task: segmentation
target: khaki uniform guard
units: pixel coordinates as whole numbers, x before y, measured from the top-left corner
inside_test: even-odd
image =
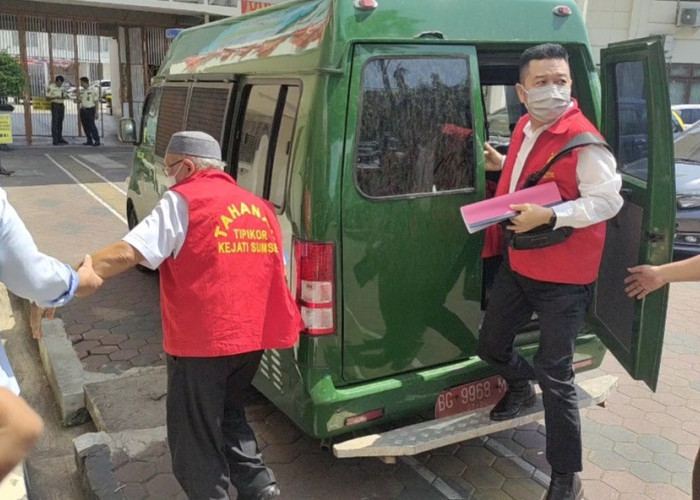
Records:
[[[96,146],[100,146],[100,137],[95,122],[97,115],[97,105],[99,101],[99,91],[94,87],[89,86],[89,81],[87,77],[81,77],[80,82],[80,88],[76,99],[79,107],[79,114],[82,127],[86,135],[86,142],[82,145]]]
[[[64,79],[62,76],[57,76],[54,83],[50,83],[45,92],[46,97],[50,100],[51,106],[51,128],[53,145],[69,144],[62,138],[63,121],[65,114],[65,109],[64,100],[68,97],[66,91],[63,87]]]

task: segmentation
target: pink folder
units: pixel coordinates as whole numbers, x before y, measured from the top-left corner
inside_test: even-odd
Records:
[[[543,206],[551,206],[562,202],[559,191],[555,182],[542,183],[532,187],[518,190],[508,194],[490,198],[461,207],[461,214],[469,233],[473,233],[516,215],[514,211],[508,207],[513,204],[531,203]]]

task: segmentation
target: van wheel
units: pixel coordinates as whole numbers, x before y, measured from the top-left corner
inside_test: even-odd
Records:
[[[134,209],[128,206],[127,211],[127,223],[130,230],[134,228],[139,222],[137,218]],[[141,272],[148,273],[154,273],[155,271],[144,266],[138,263],[135,268]]]

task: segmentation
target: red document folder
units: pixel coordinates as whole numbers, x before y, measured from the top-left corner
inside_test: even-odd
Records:
[[[562,202],[559,191],[555,182],[547,182],[507,194],[487,199],[461,207],[461,214],[469,232],[473,233],[516,215],[514,211],[510,209],[510,205],[525,203],[530,203],[545,206],[551,206]]]

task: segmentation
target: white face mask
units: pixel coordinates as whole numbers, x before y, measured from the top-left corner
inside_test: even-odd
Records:
[[[176,178],[177,175],[182,167],[183,163],[180,163],[180,164],[177,169],[174,173],[165,177],[165,184],[168,189],[172,187],[177,183]]]
[[[539,87],[528,90],[523,89],[527,97],[526,102],[526,106],[531,117],[542,123],[547,124],[552,123],[562,116],[567,109],[571,101],[571,90],[568,86],[553,85],[548,86]]]

